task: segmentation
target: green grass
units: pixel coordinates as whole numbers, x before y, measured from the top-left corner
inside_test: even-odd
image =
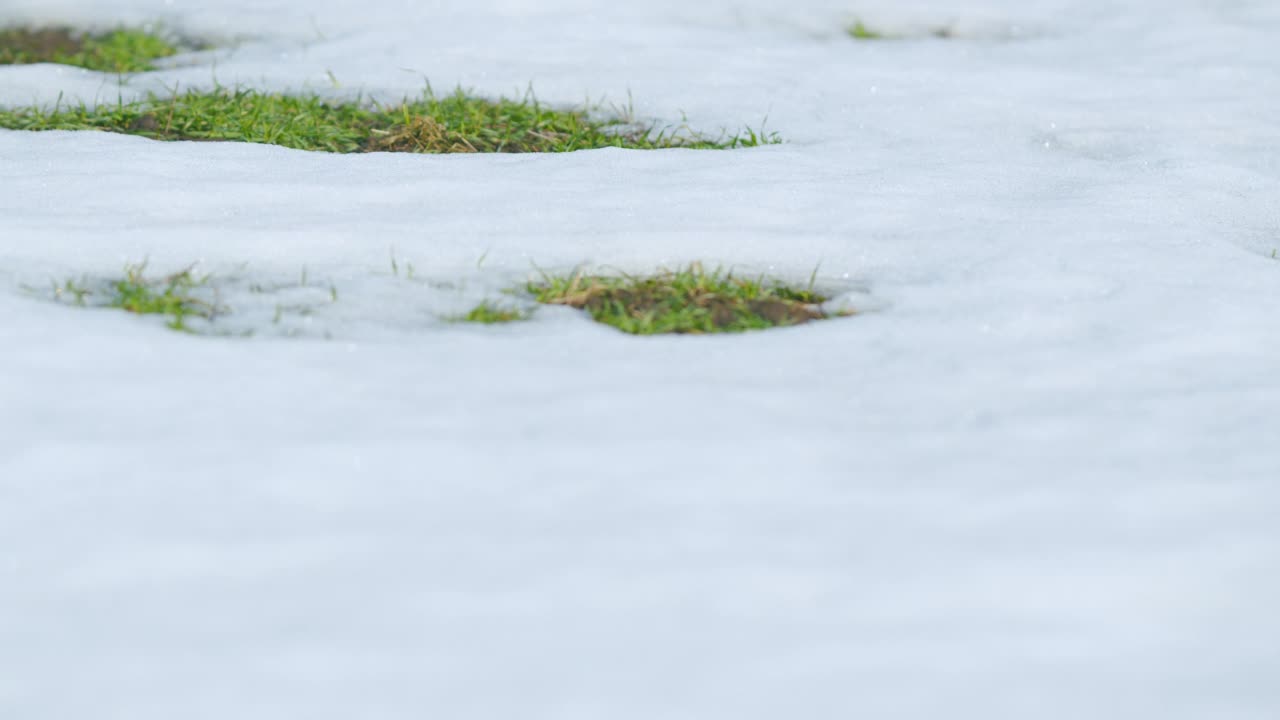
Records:
[[[484,324],[502,324],[527,320],[531,317],[531,313],[523,309],[499,305],[489,301],[484,301],[465,314],[451,319],[457,322]]]
[[[219,306],[200,297],[201,290],[207,286],[208,277],[197,277],[190,268],[166,276],[155,278],[146,276],[146,263],[126,266],[123,277],[112,280],[97,282],[68,280],[54,287],[54,299],[76,305],[114,308],[141,315],[159,315],[165,318],[167,327],[181,332],[194,332],[187,322],[193,318],[211,320],[223,310]]]
[[[875,40],[884,39],[887,37],[883,33],[873,30],[859,20],[847,29],[848,34],[852,37],[859,40]]]
[[[107,303],[108,307],[121,309],[131,313],[143,315],[161,315],[167,318],[166,325],[175,330],[190,332],[187,322],[188,318],[195,317],[211,320],[218,311],[216,306],[195,296],[194,292],[205,284],[206,279],[197,277],[188,269],[160,278],[145,278],[145,264],[127,267],[124,277],[112,283],[113,294]]]
[[[548,276],[528,284],[527,290],[540,303],[566,306],[585,310],[593,319],[632,334],[645,335],[665,333],[698,334],[739,332],[800,324],[828,317],[818,306],[827,299],[810,287],[798,290],[764,277],[735,277],[732,272],[708,271],[696,263],[685,268],[644,277],[576,274],[558,277]]]
[[[938,26],[920,33],[913,33],[908,35],[890,34],[875,29],[858,20],[846,28],[847,34],[854,39],[871,41],[878,40],[902,40],[925,36],[940,39],[950,39],[954,38],[954,32],[950,27]]]
[[[736,276],[732,271],[706,270],[698,263],[645,276],[576,273],[560,276],[545,274],[525,285],[526,299],[482,302],[464,314],[445,318],[455,323],[502,324],[528,320],[533,316],[533,302],[582,309],[597,321],[636,335],[733,333],[801,324],[830,317],[853,315],[853,310],[827,311],[821,306],[828,299],[814,289],[814,276],[805,287],[793,287],[763,276]],[[139,315],[160,316],[171,330],[206,335],[249,336],[269,326],[289,336],[306,333],[305,325],[314,311],[339,301],[335,285],[310,286],[304,272],[299,282],[266,283],[198,275],[190,268],[166,275],[148,275],[146,263],[128,265],[121,276],[66,281],[53,287],[52,300],[82,307],[113,308]],[[223,291],[229,291],[236,297],[236,310],[223,303]]]
[[[479,152],[563,152],[604,147],[728,149],[780,142],[776,135],[750,130],[714,138],[684,131],[629,124],[618,118],[598,119],[586,111],[547,108],[532,97],[490,100],[468,96],[462,90],[440,97],[428,91],[422,98],[391,107],[360,103],[330,102],[313,95],[296,96],[222,87],[212,91],[195,91],[89,108],[84,106],[0,110],[0,128],[19,130],[100,130],[138,135],[159,140],[235,141],[279,145],[296,149],[345,153],[368,152],[464,153]]]
[[[123,73],[146,71],[154,69],[153,61],[176,54],[177,48],[161,36],[142,30],[118,29],[98,34],[78,33],[68,28],[45,28],[41,29],[9,28],[0,30],[0,64],[62,63],[102,72]]]
[[[192,334],[227,337],[249,337],[263,332],[291,337],[312,334],[311,319],[339,301],[338,288],[331,281],[309,282],[305,267],[297,280],[245,275],[248,265],[242,265],[227,276],[196,272],[193,266],[169,274],[151,273],[145,262],[127,265],[121,274],[85,277],[53,283],[52,293],[38,287],[22,286],[32,295],[75,307],[116,309],[139,315],[159,316],[170,329]],[[321,327],[317,332],[328,338],[328,329]]]

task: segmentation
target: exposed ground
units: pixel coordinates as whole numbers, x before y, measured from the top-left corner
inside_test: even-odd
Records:
[[[71,65],[103,72],[124,73],[154,70],[154,61],[178,53],[178,47],[165,37],[142,30],[118,29],[100,33],[79,31],[64,27],[0,27],[0,65],[13,64],[51,63]]]

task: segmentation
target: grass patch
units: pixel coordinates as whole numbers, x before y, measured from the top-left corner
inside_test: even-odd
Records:
[[[780,142],[776,135],[750,130],[714,138],[688,132],[685,128],[660,130],[653,126],[638,126],[619,118],[597,119],[585,110],[558,110],[543,105],[533,98],[488,100],[469,96],[460,90],[440,98],[429,91],[420,99],[389,107],[358,103],[334,103],[315,96],[296,96],[222,87],[212,91],[190,91],[165,97],[152,95],[143,101],[100,106],[0,109],[0,128],[19,130],[99,130],[138,135],[159,140],[230,141],[273,144],[296,149],[345,153],[370,152],[456,153],[493,152],[559,152],[608,147],[645,149],[672,148],[728,149]]]
[[[499,301],[485,300],[461,315],[443,317],[447,321],[492,325],[530,320],[536,308],[531,301],[583,310],[597,321],[636,335],[733,333],[802,324],[810,321],[855,314],[853,310],[838,306],[813,288],[817,271],[806,287],[793,287],[763,276],[743,277],[718,269],[709,272],[696,262],[684,268],[643,276],[576,273],[561,276],[545,275],[524,285],[527,297]],[[230,277],[197,274],[191,267],[166,275],[149,275],[146,263],[127,265],[122,275],[54,282],[51,296],[35,288],[25,288],[60,303],[82,307],[117,309],[139,315],[158,316],[171,330],[202,335],[249,337],[264,331],[271,335],[331,337],[332,322],[343,320],[326,309],[338,303],[338,289],[331,283],[309,283],[305,267],[299,279],[279,282],[243,277],[244,267]]]
[[[313,324],[312,320],[338,303],[338,289],[332,282],[309,283],[305,267],[298,279],[279,281],[242,275],[247,265],[229,277],[195,272],[194,266],[166,275],[148,273],[147,263],[127,265],[121,275],[90,277],[54,282],[51,293],[40,288],[23,286],[31,294],[76,307],[116,309],[139,315],[159,316],[170,329],[192,334],[246,338],[261,333],[291,337],[319,334],[329,337],[328,329],[323,322]]]
[[[193,291],[204,284],[204,280],[196,278],[189,269],[155,280],[144,278],[145,265],[128,267],[125,277],[113,283],[114,294],[107,306],[142,315],[161,315],[167,318],[166,325],[173,330],[188,331],[187,318],[192,317],[212,319],[216,312],[216,306],[194,296]]]
[[[176,54],[179,49],[164,38],[144,30],[118,29],[98,34],[80,33],[64,27],[36,29],[16,28],[0,29],[0,64],[60,63],[102,72],[123,73],[153,70],[155,60]]]
[[[847,29],[848,34],[852,37],[859,40],[876,40],[887,38],[883,33],[871,29],[860,20],[857,21]]]
[[[159,278],[146,277],[146,263],[127,266],[123,278],[96,283],[68,280],[54,287],[54,299],[80,306],[110,307],[141,315],[159,315],[165,318],[167,327],[181,332],[194,332],[188,323],[195,318],[210,321],[222,310],[216,303],[202,298],[208,282],[208,277],[197,277],[190,268]]]
[[[644,277],[589,275],[579,272],[567,277],[544,276],[541,280],[529,283],[527,289],[539,303],[567,306],[584,310],[594,319],[629,333],[643,335],[666,333],[695,334],[730,333],[801,324],[829,316],[818,306],[827,299],[815,292],[811,284],[807,289],[793,289],[779,282],[761,277],[753,278],[735,277],[732,272],[709,271],[696,263],[686,268]]]
[[[907,35],[889,34],[873,28],[858,20],[846,28],[847,34],[854,39],[863,41],[907,39],[911,37],[927,36],[939,39],[950,39],[954,37],[954,33],[951,28],[943,26],[933,28],[922,33]]]
[[[527,310],[499,305],[485,300],[465,314],[451,319],[456,322],[460,322],[484,324],[503,324],[528,320],[531,316],[531,312]]]

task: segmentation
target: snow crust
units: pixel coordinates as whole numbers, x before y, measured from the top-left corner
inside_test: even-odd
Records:
[[[1280,713],[1279,621],[1280,327],[1280,5],[1242,0],[741,2],[439,1],[7,0],[0,22],[155,23],[223,46],[174,59],[164,71],[125,79],[51,66],[0,67],[0,104],[112,101],[152,90],[232,84],[390,99],[459,85],[493,95],[533,89],[547,102],[628,101],[642,117],[711,131],[767,123],[787,144],[732,152],[605,150],[553,156],[336,156],[233,144],[168,144],[106,134],[0,132],[0,717],[51,719],[766,718],[1193,718],[1269,720]],[[634,339],[550,308],[523,325],[477,329],[440,319],[544,269],[590,263],[639,272],[695,260],[819,282],[867,312],[855,318],[738,337]],[[190,265],[226,278],[255,338],[191,338],[116,312],[72,309],[43,299],[50,280],[109,276],[144,258],[159,272]],[[300,337],[278,337],[249,285],[295,286],[304,270],[320,293],[336,287],[338,300],[291,324]],[[859,44],[842,33],[855,18],[909,39]]]

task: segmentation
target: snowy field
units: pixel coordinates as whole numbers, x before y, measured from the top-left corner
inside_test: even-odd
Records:
[[[221,44],[128,80],[55,65],[0,67],[0,106],[136,97],[149,90],[233,85],[391,99],[460,85],[490,96],[534,90],[545,103],[628,102],[642,118],[713,132],[765,125],[786,143],[735,151],[594,151],[546,156],[325,155],[243,144],[160,143],[124,135],[0,132],[0,718],[22,720],[796,719],[1274,720],[1280,710],[1280,148],[1280,4],[1269,0],[702,0],[472,0],[3,0],[0,22],[151,23]],[[857,317],[741,336],[635,338],[595,324],[569,310],[541,309],[531,323],[479,328],[440,319],[543,268],[601,265],[643,272],[696,260],[818,282],[865,311]],[[107,277],[144,258],[159,272],[190,266],[247,284],[289,284],[305,273],[340,299],[274,335],[266,313],[244,315],[254,338],[190,337],[122,312],[69,308],[31,290],[68,277]],[[844,32],[855,19],[904,39],[858,43]]]

